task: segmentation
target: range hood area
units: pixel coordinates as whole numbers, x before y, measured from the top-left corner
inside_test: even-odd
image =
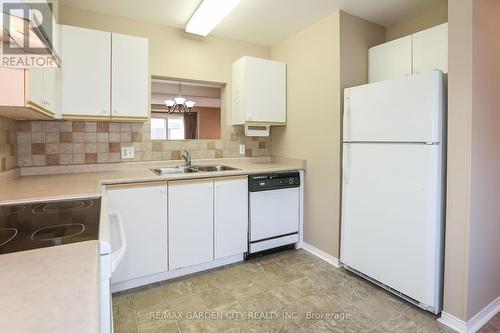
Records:
[[[57,51],[58,31],[53,12],[53,4],[44,1],[4,0],[0,0],[2,14],[0,17],[0,25],[2,29],[0,36],[2,61],[0,67],[7,67],[26,68],[37,67],[61,67],[61,61]]]

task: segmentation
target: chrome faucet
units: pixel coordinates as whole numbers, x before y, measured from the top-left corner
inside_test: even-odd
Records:
[[[185,160],[185,165],[189,167],[192,165],[191,160],[191,156],[189,152],[190,151],[184,150],[182,151],[184,152],[180,157]]]

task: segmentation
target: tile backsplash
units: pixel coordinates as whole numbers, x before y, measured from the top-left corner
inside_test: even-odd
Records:
[[[21,167],[84,164],[141,161],[179,160],[182,149],[189,150],[193,158],[216,158],[241,157],[239,150],[239,144],[245,144],[246,148],[245,156],[270,156],[271,138],[251,138],[244,136],[242,129],[234,128],[228,139],[216,140],[200,140],[152,141],[150,137],[150,123],[143,123],[76,121],[17,121],[17,135],[13,135],[17,142],[17,166]],[[134,147],[135,153],[134,159],[121,159],[121,147]]]
[[[3,172],[12,169],[16,167],[16,122],[13,120],[0,117],[0,172]]]

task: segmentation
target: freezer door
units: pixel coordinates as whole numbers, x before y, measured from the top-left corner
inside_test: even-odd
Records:
[[[443,184],[441,180],[441,151],[438,145],[380,144],[344,144],[343,198],[342,209],[341,262],[398,291],[422,303],[438,308],[440,307],[441,266],[443,233],[442,204]]]
[[[438,71],[431,71],[426,73],[407,76],[399,79],[383,81],[346,89],[344,96],[344,142],[351,141],[366,141],[371,142],[375,141],[396,142],[440,142],[442,133],[444,103],[443,74]]]

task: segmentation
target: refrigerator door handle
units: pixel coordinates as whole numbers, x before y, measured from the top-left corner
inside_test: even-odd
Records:
[[[343,153],[343,159],[342,166],[343,178],[344,184],[349,184],[350,182],[350,158],[351,160],[350,151],[350,146],[349,142],[344,144]]]

